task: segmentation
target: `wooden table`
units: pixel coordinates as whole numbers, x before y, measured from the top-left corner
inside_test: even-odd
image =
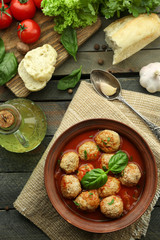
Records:
[[[17,197],[20,193],[46,148],[52,138],[60,123],[66,110],[76,91],[78,86],[74,90],[72,94],[70,94],[66,91],[61,91],[57,90],[57,82],[61,77],[69,74],[73,70],[82,65],[83,70],[82,79],[88,81],[91,70],[95,69],[112,70],[116,76],[120,79],[123,89],[141,92],[147,94],[149,93],[140,86],[138,73],[141,67],[151,62],[160,61],[160,38],[159,38],[142,50],[122,63],[113,68],[112,64],[112,58],[113,54],[111,50],[103,51],[101,47],[98,51],[94,50],[94,46],[97,42],[100,46],[105,45],[103,29],[112,21],[102,18],[102,28],[84,44],[79,50],[77,57],[78,60],[77,64],[71,57],[60,67],[56,71],[52,80],[47,85],[47,87],[39,92],[32,93],[27,97],[34,101],[42,108],[45,113],[47,118],[48,128],[46,136],[41,145],[36,149],[28,153],[21,154],[11,153],[0,147],[0,227],[0,240],[34,240],[48,240],[49,238],[39,229],[35,225],[20,214],[14,209],[13,204]],[[142,237],[143,240],[160,240],[160,198],[154,209],[146,237]],[[2,103],[10,99],[15,98],[15,95],[6,87],[0,87],[0,102]],[[98,59],[104,59],[104,65],[98,65]],[[160,97],[160,93],[153,94]]]

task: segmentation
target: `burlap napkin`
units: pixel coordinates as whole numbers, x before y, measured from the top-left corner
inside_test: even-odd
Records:
[[[160,178],[159,178],[157,191],[153,201],[149,208],[137,222],[122,230],[113,233],[105,234],[96,234],[83,231],[71,225],[60,216],[52,206],[47,196],[44,184],[44,168],[46,156],[55,140],[62,132],[72,125],[85,119],[98,118],[108,118],[120,121],[128,125],[138,131],[146,140],[149,144],[153,152],[156,159],[158,168],[160,174],[160,148],[159,142],[139,117],[138,117],[127,107],[123,104],[117,101],[111,102],[98,95],[92,88],[91,84],[84,82],[82,82],[67,110],[61,123],[57,131],[48,147],[31,176],[21,193],[14,204],[15,208],[22,214],[29,219],[49,236],[50,239],[76,240],[89,239],[113,240],[120,239],[126,240],[142,237],[140,236],[145,235],[149,224],[151,212],[160,194]],[[128,91],[123,90],[122,94],[129,103],[157,125],[160,123],[160,109],[159,98],[145,94]]]

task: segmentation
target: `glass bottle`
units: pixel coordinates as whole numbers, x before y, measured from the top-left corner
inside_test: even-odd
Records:
[[[31,151],[35,148],[41,143],[45,136],[47,128],[46,118],[42,110],[35,103],[30,100],[21,98],[10,100],[1,105],[0,106],[0,145],[9,151],[19,153]]]

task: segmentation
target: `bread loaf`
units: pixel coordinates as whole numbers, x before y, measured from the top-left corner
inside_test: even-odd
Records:
[[[129,57],[141,49],[160,36],[160,19],[157,14],[151,13],[153,14],[142,14],[137,17],[133,17],[132,15],[127,16],[117,20],[104,29],[105,35],[105,39],[109,47],[110,47],[114,50],[113,64],[116,64],[120,62]]]

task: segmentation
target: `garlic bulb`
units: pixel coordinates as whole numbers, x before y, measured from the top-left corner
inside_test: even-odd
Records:
[[[142,87],[146,88],[147,91],[151,93],[156,93],[154,92],[160,91],[160,62],[154,62],[156,63],[151,63],[143,67],[142,68],[139,73],[140,75],[140,83]]]

